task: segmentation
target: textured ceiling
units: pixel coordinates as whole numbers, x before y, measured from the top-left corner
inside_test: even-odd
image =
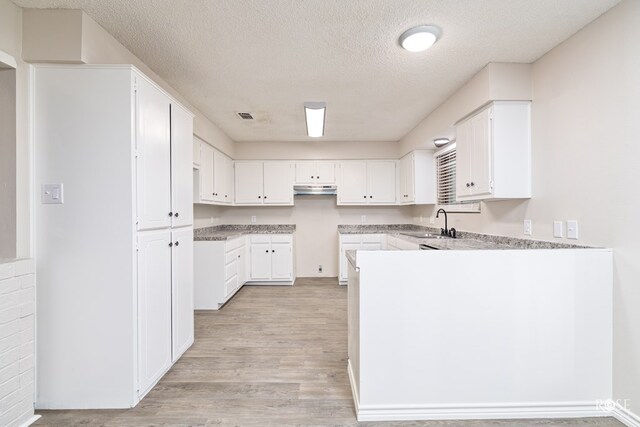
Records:
[[[395,141],[403,137],[462,84],[489,62],[532,62],[614,5],[618,0],[164,0],[13,0],[17,5],[25,7],[82,9],[182,94],[235,141],[306,141],[303,107],[304,101],[325,101],[327,105],[326,140],[345,141]],[[430,50],[417,54],[404,51],[396,43],[403,30],[421,24],[433,24],[442,28],[442,37]],[[252,122],[239,119],[234,112],[250,111],[256,119]]]

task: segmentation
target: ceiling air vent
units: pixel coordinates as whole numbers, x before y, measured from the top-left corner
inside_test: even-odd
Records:
[[[253,116],[250,113],[246,112],[240,112],[236,114],[242,119],[245,120],[253,120]]]

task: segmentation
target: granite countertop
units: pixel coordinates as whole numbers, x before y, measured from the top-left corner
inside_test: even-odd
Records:
[[[254,224],[246,225],[234,224],[236,225],[221,225],[195,229],[194,232],[194,241],[223,241],[249,234],[291,234],[295,232],[296,226],[293,224],[262,224],[258,225]]]
[[[438,249],[447,250],[506,249],[571,249],[590,248],[592,247],[555,242],[499,236],[461,231],[457,231],[457,239],[444,239],[424,238],[402,234],[403,232],[432,234],[439,235],[441,229],[411,224],[358,224],[356,225],[338,225],[338,233],[343,234],[389,234],[400,238],[418,243],[423,243]]]

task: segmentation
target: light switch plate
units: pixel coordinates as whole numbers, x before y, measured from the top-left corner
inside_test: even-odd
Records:
[[[256,223],[257,218],[255,217],[257,216],[251,216],[251,223]]]
[[[366,223],[366,215],[361,215],[361,223]]]
[[[64,204],[63,185],[64,184],[60,183],[58,184],[41,184],[41,204]]]
[[[553,224],[553,233],[554,237],[559,238],[565,237],[564,236],[563,224],[562,221],[554,221]]]
[[[579,239],[578,224],[577,220],[567,220],[567,238],[570,239]]]
[[[527,219],[525,219],[523,223],[523,231],[524,235],[532,235],[532,221]]]

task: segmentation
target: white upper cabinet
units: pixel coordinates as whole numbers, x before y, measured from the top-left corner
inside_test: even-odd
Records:
[[[295,184],[309,185],[312,184],[319,184],[328,185],[335,184],[335,162],[331,161],[295,161]]]
[[[399,187],[400,191],[399,196],[399,204],[436,204],[436,180],[435,165],[432,152],[427,150],[418,150],[409,153],[402,158],[399,163],[400,177]]]
[[[264,163],[264,191],[263,204],[272,204],[293,205],[293,164],[288,161],[269,161]]]
[[[531,198],[531,155],[530,132],[530,101],[496,101],[478,112],[458,123],[456,127],[456,198],[461,201],[470,200],[492,200],[526,198]]]
[[[199,188],[198,195],[198,202],[214,202],[214,190],[213,186],[214,174],[214,149],[210,145],[200,141],[201,153],[201,162],[199,171],[197,171]]]
[[[171,153],[170,142],[170,99],[145,79],[137,78],[136,102],[137,110],[137,193],[138,230],[161,228],[171,226],[171,179],[170,170],[171,164],[170,157]]]
[[[338,164],[338,205],[371,204],[392,205],[397,203],[396,192],[396,160],[374,160],[372,161],[343,161]]]
[[[193,167],[195,168],[199,168],[201,161],[201,153],[200,142],[197,138],[193,138],[192,146],[193,150]]]
[[[193,144],[192,140],[193,128],[193,119],[190,113],[173,103],[171,106],[171,209],[172,227],[181,227],[191,225],[193,221],[193,185],[192,166]]]
[[[293,205],[293,163],[289,161],[237,161],[235,164],[235,205]]]
[[[343,161],[338,164],[338,181],[337,204],[367,204],[368,199],[367,188],[367,161]]]
[[[235,204],[244,205],[249,205],[262,204],[263,190],[263,163],[258,161],[235,161]]]
[[[233,161],[227,156],[203,141],[199,141],[200,147],[200,166],[198,170],[194,171],[194,181],[198,186],[195,199],[195,203],[218,204],[232,204],[233,198]]]
[[[396,166],[397,162],[394,160],[381,160],[379,161],[367,161],[367,177],[368,199],[369,204],[396,204]]]

